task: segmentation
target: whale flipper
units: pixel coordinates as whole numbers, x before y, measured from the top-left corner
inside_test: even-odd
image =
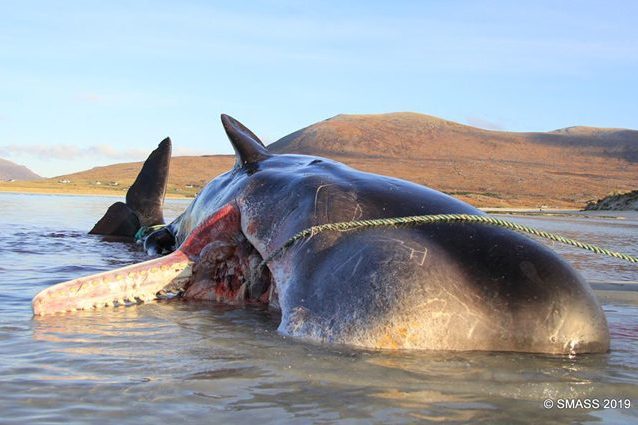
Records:
[[[170,138],[165,138],[149,156],[145,162],[133,185],[129,189],[126,196],[126,204],[132,209],[139,219],[141,226],[150,226],[164,223],[163,214],[163,205],[168,178],[171,155],[171,142]]]
[[[140,227],[140,222],[135,213],[123,202],[116,202],[110,206],[105,214],[94,226],[89,232],[89,234],[93,234],[119,236],[134,236]]]
[[[166,137],[149,156],[143,165],[135,181],[126,194],[126,203],[118,202],[110,206],[104,216],[93,228],[89,233],[94,234],[134,237],[140,227],[164,224],[163,211],[163,204],[167,185],[171,155],[171,139]]]

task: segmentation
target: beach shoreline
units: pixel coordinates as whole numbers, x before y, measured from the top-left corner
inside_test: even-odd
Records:
[[[106,190],[80,190],[74,191],[52,188],[46,188],[24,187],[12,188],[4,186],[0,186],[0,193],[22,194],[43,195],[79,196],[98,196],[118,198],[124,198],[126,194],[126,191]],[[166,199],[194,199],[194,196],[176,194],[174,193],[166,193]]]
[[[96,196],[116,198],[125,198],[125,191],[121,190],[111,190],[87,189],[69,190],[65,188],[57,188],[45,187],[41,188],[33,187],[9,187],[0,184],[0,193],[38,195],[80,196]],[[541,208],[534,206],[514,206],[510,207],[504,206],[493,207],[487,206],[475,206],[480,210],[487,213],[504,214],[528,214],[573,213],[581,211],[577,208],[551,208],[545,207]],[[173,193],[166,193],[166,199],[175,199],[179,200],[186,199],[194,199],[193,195],[184,195]]]

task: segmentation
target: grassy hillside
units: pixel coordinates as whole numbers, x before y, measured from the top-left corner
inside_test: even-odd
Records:
[[[574,127],[546,133],[516,133],[484,130],[422,114],[408,113],[395,113],[378,115],[340,115],[305,128],[283,138],[271,145],[270,149],[276,152],[314,153],[340,160],[358,168],[407,179],[447,192],[478,206],[527,206],[580,207],[590,200],[599,198],[615,190],[629,190],[638,187],[638,131],[617,129],[602,129],[586,127]]]
[[[0,181],[0,190],[21,192],[60,193],[105,195],[124,196],[128,188],[132,184],[141,168],[143,162],[131,162],[99,167],[80,172],[32,182],[17,181],[9,183]],[[188,156],[172,158],[167,191],[167,197],[194,197],[210,179],[230,169],[234,163],[234,157],[227,155],[219,155],[215,156]]]
[[[273,152],[320,155],[335,159],[362,170],[404,178],[452,194],[477,206],[490,207],[582,207],[589,201],[600,198],[613,191],[628,191],[638,187],[638,131],[584,127],[573,127],[545,133],[522,133],[490,131],[467,126],[426,115],[413,113],[395,113],[378,115],[340,115],[320,122],[286,136],[269,146]],[[0,183],[0,190],[30,190],[123,195],[141,167],[141,163],[128,163],[103,167],[37,182]],[[194,196],[208,180],[230,168],[235,160],[230,156],[206,156],[202,157],[176,157],[172,160],[168,196]]]

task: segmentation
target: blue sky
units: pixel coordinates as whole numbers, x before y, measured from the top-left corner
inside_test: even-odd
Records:
[[[217,117],[225,111],[248,125],[268,143],[298,129],[340,113],[421,112],[485,128],[519,131],[545,131],[575,125],[638,128],[638,2],[589,1],[410,1],[314,2],[292,1],[0,1],[0,157],[26,165],[42,175],[52,176],[110,163],[143,159],[165,135],[173,138],[174,154],[231,153]]]

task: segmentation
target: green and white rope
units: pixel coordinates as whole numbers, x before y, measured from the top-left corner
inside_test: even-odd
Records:
[[[157,230],[159,230],[165,227],[167,225],[163,224],[158,224],[160,225],[146,226],[142,226],[136,233],[134,237],[135,242],[142,241],[143,241],[145,237],[146,237]]]
[[[477,223],[507,228],[520,232],[526,233],[565,244],[634,263],[638,263],[638,257],[610,250],[552,233],[543,231],[490,216],[484,215],[460,214],[439,214],[435,215],[427,215],[363,220],[325,224],[313,226],[297,233],[260,263],[260,267],[265,265],[298,240],[310,237],[325,231],[346,231],[364,228],[381,227],[405,225],[418,225],[436,223],[449,223],[456,222]]]

